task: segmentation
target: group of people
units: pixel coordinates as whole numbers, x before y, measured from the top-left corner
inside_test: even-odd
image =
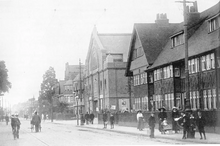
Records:
[[[205,118],[202,115],[201,111],[197,111],[197,115],[195,117],[194,115],[192,111],[193,110],[186,110],[181,112],[181,115],[180,115],[178,110],[175,106],[172,110],[172,126],[170,130],[172,130],[176,132],[177,134],[181,127],[183,130],[183,139],[190,138],[195,138],[195,134],[196,128],[197,127],[200,134],[200,139],[206,139],[205,131],[204,129],[206,122]],[[164,128],[168,125],[167,118],[167,113],[164,111],[166,110],[164,107],[159,109],[158,119],[159,131],[163,134],[165,134],[166,129]],[[148,120],[148,123],[150,131],[150,137],[153,138],[154,138],[154,132],[156,121],[155,114],[156,113],[152,112]],[[141,110],[140,109],[137,113],[137,119],[138,123],[137,128],[141,131],[143,130],[145,121]]]
[[[106,129],[107,128],[108,120],[108,115],[106,111],[104,111],[103,114],[103,123],[104,125],[103,129]],[[112,113],[110,113],[110,117],[109,118],[111,129],[114,129],[114,125],[115,121],[114,116]]]
[[[205,131],[204,129],[206,122],[205,118],[202,115],[201,111],[198,111],[197,114],[198,114],[197,117],[194,116],[191,110],[183,112],[182,111],[179,121],[181,124],[183,128],[183,135],[182,139],[191,138],[195,138],[196,125],[198,128],[198,130],[200,134],[200,139],[203,139],[203,135],[205,140],[206,138]]]
[[[85,122],[88,126],[89,122],[92,124],[93,124],[95,116],[92,111],[90,114],[87,112],[86,112],[85,116],[82,114],[80,115],[81,125],[84,125]]]

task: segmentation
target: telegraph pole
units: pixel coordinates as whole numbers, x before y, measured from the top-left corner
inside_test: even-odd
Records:
[[[79,78],[80,83],[80,93],[79,91],[80,103],[81,103],[80,106],[80,113],[82,113],[82,91],[81,90],[82,90],[81,77],[81,60],[79,58],[79,64],[80,74],[79,72],[80,78],[79,76],[80,80]]]
[[[187,18],[188,12],[187,13],[186,3],[195,3],[195,2],[183,0],[184,1],[175,1],[178,2],[183,3],[183,7],[184,23],[184,39],[185,55],[185,88],[186,94],[185,109],[187,108],[191,109],[190,101],[189,86],[189,75],[188,60],[188,31],[187,33],[188,29],[187,31],[188,26],[188,22]]]

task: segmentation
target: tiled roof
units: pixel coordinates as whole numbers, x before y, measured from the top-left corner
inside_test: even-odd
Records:
[[[130,45],[130,47],[127,64],[125,75],[127,76],[131,76],[132,74],[132,72],[130,72],[130,67],[132,59],[132,55],[133,51],[132,51],[134,44],[132,43],[136,42],[133,40],[138,37],[139,37],[140,41],[145,53],[146,58],[148,62],[148,64],[153,64],[156,59],[169,39],[169,37],[177,28],[178,24],[174,23],[169,23],[165,26],[158,25],[157,23],[136,23],[135,25],[134,23],[134,28],[132,38],[133,36],[132,41]]]
[[[166,26],[161,26],[156,23],[141,23],[137,24],[134,24],[134,27],[139,38],[142,44],[148,63],[151,64],[153,63],[159,54],[162,50],[164,46],[167,42],[169,37],[177,27],[176,28],[177,24],[169,24]]]
[[[208,24],[206,20],[219,13],[220,11],[220,1],[219,3],[207,10],[202,12],[200,15],[200,19],[199,19],[198,23],[189,29],[189,32],[193,32],[190,37],[189,35],[188,45],[188,49],[189,57],[192,56],[206,52],[216,48],[220,46],[219,35],[219,30],[209,33],[208,30]],[[185,57],[185,50],[184,45],[180,45],[174,48],[171,47],[171,40],[170,38],[168,42],[165,46],[165,47],[158,57],[154,63],[149,69],[150,69],[173,62],[184,59]],[[184,25],[180,24],[178,30],[182,30],[183,26]]]
[[[127,60],[127,58],[129,47],[130,42],[131,38],[131,34],[125,34],[121,33],[123,34],[98,34],[99,37],[101,42],[105,49],[106,49],[107,53],[123,53],[123,61],[126,62]]]

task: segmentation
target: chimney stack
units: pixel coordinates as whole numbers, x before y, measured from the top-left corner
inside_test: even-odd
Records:
[[[187,15],[187,20],[188,24],[191,24],[198,21],[200,17],[200,13],[198,11],[197,1],[195,1],[194,3],[193,1],[193,6],[189,6],[191,7],[187,6],[186,10],[187,12],[188,17]]]
[[[169,19],[167,19],[167,14],[165,13],[166,14],[160,13],[162,14],[157,14],[156,17],[155,24],[156,22],[159,26],[164,27],[168,26],[169,22]]]

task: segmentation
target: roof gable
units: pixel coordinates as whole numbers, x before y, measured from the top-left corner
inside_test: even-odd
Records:
[[[165,26],[161,26],[156,23],[137,23],[139,24],[134,24],[132,39],[130,46],[128,57],[126,73],[127,76],[129,76],[130,72],[130,67],[132,60],[132,55],[136,38],[140,38],[139,39],[143,48],[146,59],[149,64],[153,64],[156,59],[161,51],[167,42],[169,38],[169,37],[174,31],[177,27],[178,24],[173,23],[169,23],[169,24]]]
[[[210,18],[219,13],[220,9],[220,1],[218,4],[205,11],[200,14],[200,20],[193,24],[195,25],[189,27],[188,30],[190,34],[189,36],[188,34],[188,49],[189,57],[197,55],[206,52],[210,51],[220,46],[219,36],[220,30],[217,30],[211,33],[208,32],[208,23],[207,19]],[[164,49],[158,57],[156,61],[154,63],[149,69],[150,69],[161,66],[162,65],[167,64],[184,59],[185,57],[185,50],[184,45],[177,46],[174,48],[171,47],[171,38],[165,46]],[[180,24],[178,30],[182,30],[183,26],[184,25]]]

